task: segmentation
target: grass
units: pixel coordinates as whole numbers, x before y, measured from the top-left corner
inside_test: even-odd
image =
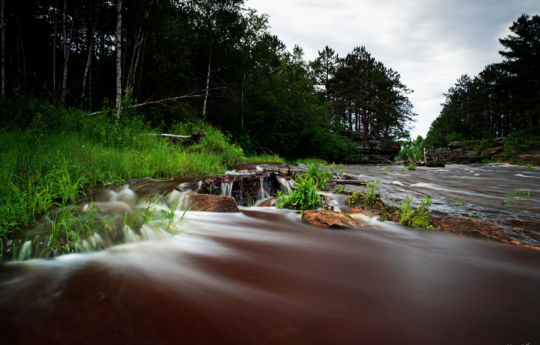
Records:
[[[513,207],[514,205],[514,200],[529,200],[531,195],[529,190],[526,194],[521,194],[521,196],[518,192],[518,188],[514,187],[514,191],[506,195],[506,197],[502,200],[502,204],[506,207]]]
[[[287,163],[285,162],[287,161],[278,155],[274,154],[272,155],[251,155],[244,158],[242,160],[243,163],[271,163],[282,164]]]
[[[317,164],[312,165],[310,165],[307,172],[298,176],[295,181],[295,188],[289,195],[278,192],[276,206],[279,208],[284,208],[300,210],[316,209],[322,206],[322,199],[317,190],[326,188],[328,182],[337,171],[335,164],[325,168],[321,167]]]
[[[366,183],[366,191],[365,195],[361,195],[357,190],[348,196],[348,204],[351,206],[359,205],[361,204],[367,206],[375,206],[377,199],[377,192],[381,183],[379,179]]]
[[[429,197],[421,201],[421,204],[413,208],[411,205],[411,199],[406,195],[406,199],[402,201],[400,206],[397,212],[400,218],[400,224],[407,226],[422,228],[427,229],[434,229],[434,228],[430,221],[429,215],[432,211],[428,208],[432,205],[432,201]]]
[[[417,167],[417,165],[413,163],[409,163],[407,167],[407,170],[411,171],[415,171]]]
[[[289,195],[278,192],[276,206],[279,208],[283,208],[301,210],[305,210],[316,209],[322,206],[322,201],[321,197],[318,193],[317,183],[315,179],[304,173],[296,178],[295,188]]]
[[[83,226],[91,227],[90,223],[77,220],[79,216],[68,206],[84,198],[84,186],[119,183],[132,178],[152,177],[156,178],[223,173],[229,167],[236,165],[244,158],[242,149],[230,143],[230,139],[218,130],[204,123],[179,124],[172,128],[181,134],[199,129],[207,134],[200,142],[189,147],[184,147],[151,134],[157,133],[134,114],[126,114],[120,124],[114,125],[106,115],[86,116],[82,111],[57,108],[45,103],[32,103],[27,107],[33,119],[29,128],[13,128],[0,134],[0,177],[3,182],[0,186],[0,244],[4,244],[8,238],[16,237],[20,229],[27,227],[37,218],[53,209],[58,209],[56,217],[53,217],[51,246],[55,248],[87,233]],[[62,232],[69,235],[64,236],[66,241],[60,240]],[[75,230],[75,235],[67,233]]]

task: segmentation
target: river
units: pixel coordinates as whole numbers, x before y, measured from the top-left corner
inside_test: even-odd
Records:
[[[100,251],[65,255],[54,258],[4,263],[0,269],[0,323],[3,344],[385,344],[537,344],[540,340],[540,251],[435,231],[417,230],[359,215],[360,229],[335,231],[304,225],[296,212],[271,208],[241,207],[241,213],[216,213],[175,210],[177,221],[172,232],[163,231],[163,222],[150,222],[139,237],[126,237],[126,242]],[[346,166],[344,172],[361,178],[381,180],[380,195],[386,201],[408,195],[416,199],[431,196],[434,208],[467,215],[473,211],[478,218],[540,217],[540,169],[497,165],[478,165],[428,169],[403,172],[400,167]],[[515,187],[519,196],[530,191],[528,199],[511,198],[512,208],[501,203]],[[133,199],[131,205],[139,205],[144,198],[135,193],[128,193]],[[171,206],[165,201],[158,206],[164,210]],[[110,194],[117,197],[125,188]]]

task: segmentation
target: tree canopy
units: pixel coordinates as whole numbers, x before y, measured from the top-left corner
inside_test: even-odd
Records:
[[[445,145],[450,141],[464,139],[480,139],[493,138],[518,133],[522,135],[540,135],[540,16],[521,15],[510,27],[512,34],[499,40],[504,49],[499,52],[504,59],[502,62],[489,65],[477,76],[473,77],[466,75],[461,76],[445,95],[447,100],[443,103],[443,108],[439,116],[432,124],[426,140],[430,145],[439,146]]]
[[[412,105],[406,96],[411,92],[400,80],[400,75],[377,60],[363,47],[358,47],[341,59],[330,47],[324,48],[313,62],[305,61],[300,46],[288,52],[285,45],[269,31],[268,17],[246,7],[243,0],[121,0],[114,1],[92,0],[81,2],[62,0],[34,0],[21,2],[10,1],[6,4],[5,29],[7,46],[3,53],[6,57],[5,98],[12,100],[40,98],[68,107],[79,107],[91,112],[112,106],[120,85],[124,103],[143,103],[182,96],[181,101],[159,103],[139,108],[152,124],[166,128],[176,122],[202,118],[227,132],[247,150],[277,153],[287,156],[317,156],[330,160],[346,160],[354,156],[354,144],[340,134],[347,131],[371,137],[399,138],[407,136],[407,123],[413,119]],[[3,127],[30,124],[32,116],[1,110]]]

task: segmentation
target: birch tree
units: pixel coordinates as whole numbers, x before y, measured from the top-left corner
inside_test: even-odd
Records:
[[[120,116],[122,99],[122,12],[123,4],[122,0],[117,0],[117,12],[116,37],[116,87],[116,110],[115,121],[117,124],[120,120]]]
[[[74,27],[73,18],[71,18],[71,27],[69,35],[67,32],[67,23],[68,19],[67,10],[67,0],[64,0],[63,17],[63,49],[64,61],[62,81],[61,97],[60,98],[61,103],[65,103],[66,96],[67,90],[68,70],[69,60],[71,48],[71,43],[73,35],[73,31]]]

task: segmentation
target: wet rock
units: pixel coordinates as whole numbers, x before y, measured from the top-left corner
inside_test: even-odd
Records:
[[[303,212],[302,217],[303,222],[314,226],[333,229],[344,229],[358,227],[358,222],[351,217],[343,213],[336,212],[330,211],[322,211],[308,210]]]
[[[255,206],[258,207],[271,207],[276,206],[276,198],[269,198],[269,199],[261,201],[261,202],[256,204]]]
[[[509,230],[505,227],[498,224],[467,218],[449,215],[435,214],[431,214],[430,219],[436,229],[442,231],[449,232],[464,236],[488,239],[503,243],[527,248],[540,249],[534,239],[528,238],[524,235],[530,235],[531,230],[521,223]],[[538,236],[537,232],[535,235]]]
[[[189,204],[190,210],[196,211],[219,212],[239,212],[237,204],[233,197],[226,197],[208,194],[197,194],[193,193],[189,195]]]

